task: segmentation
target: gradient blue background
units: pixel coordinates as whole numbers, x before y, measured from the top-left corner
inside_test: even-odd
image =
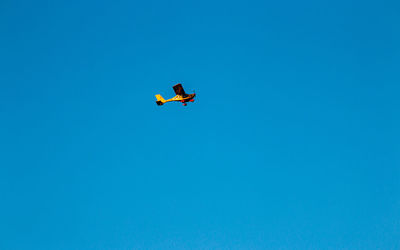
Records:
[[[360,249],[400,249],[400,101],[400,5],[398,1],[204,1],[46,1],[20,1],[2,0],[0,7],[0,249]],[[195,89],[199,98],[187,107],[174,103],[156,107],[154,94],[173,97],[172,85],[181,81],[188,93]]]

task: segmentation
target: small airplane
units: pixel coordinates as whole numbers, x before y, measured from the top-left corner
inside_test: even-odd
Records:
[[[159,94],[155,95],[157,99],[156,103],[160,106],[167,102],[170,102],[175,101],[183,103],[183,106],[187,106],[187,102],[194,102],[194,98],[196,95],[195,93],[191,94],[186,94],[181,84],[179,83],[175,85],[174,84],[173,88],[176,94],[176,96],[170,99],[166,100]]]

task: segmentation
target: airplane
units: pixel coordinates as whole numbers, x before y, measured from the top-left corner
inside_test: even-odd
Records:
[[[194,102],[194,98],[196,95],[195,93],[191,94],[186,94],[181,84],[179,83],[175,85],[174,84],[173,88],[176,94],[176,96],[170,99],[166,100],[159,94],[155,95],[157,99],[156,103],[160,106],[164,104],[165,103],[175,101],[180,102],[184,105],[182,106],[187,106],[187,102]]]

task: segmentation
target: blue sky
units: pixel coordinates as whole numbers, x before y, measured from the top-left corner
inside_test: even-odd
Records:
[[[378,249],[400,249],[400,139],[399,128],[400,4],[396,1],[197,1],[14,1],[4,0],[0,4],[0,249]],[[198,96],[196,102],[185,107],[176,103],[156,107],[154,94],[173,97],[172,85],[181,81],[188,93],[195,89]]]

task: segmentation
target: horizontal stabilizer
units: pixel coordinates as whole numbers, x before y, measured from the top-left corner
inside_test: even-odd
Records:
[[[156,103],[158,104],[156,105],[160,105],[159,106],[164,104],[166,101],[165,100],[161,95],[157,94],[158,95],[155,95],[157,99]]]

